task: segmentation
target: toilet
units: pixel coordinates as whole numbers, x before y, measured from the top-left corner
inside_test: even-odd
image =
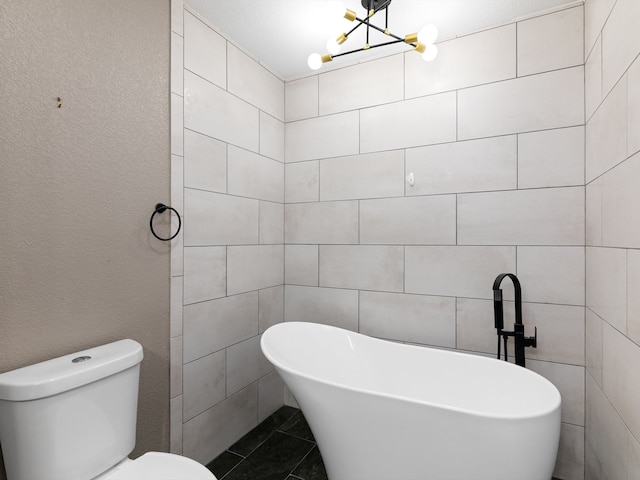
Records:
[[[143,355],[142,346],[136,341],[127,339],[0,374],[0,441],[8,480],[215,480],[215,476],[205,467],[192,459],[168,453],[149,452],[134,460],[127,458],[135,446],[139,372]]]

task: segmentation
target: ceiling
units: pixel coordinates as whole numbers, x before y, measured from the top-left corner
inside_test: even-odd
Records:
[[[310,53],[326,53],[325,42],[356,26],[337,14],[335,8],[340,3],[335,0],[185,0],[185,4],[204,18],[218,31],[284,81],[291,80],[313,73],[306,64]],[[438,42],[478,30],[507,23],[518,18],[569,4],[575,4],[577,0],[393,0],[388,10],[390,31],[399,36],[418,31],[426,24],[433,23],[439,30]],[[322,67],[323,71],[370,58],[408,50],[409,46],[399,44],[337,58]],[[364,27],[360,27],[343,46],[343,52],[364,46]],[[360,0],[341,0],[344,6],[356,12],[361,19],[366,16]],[[371,33],[370,44],[385,42],[389,39],[376,31]],[[384,27],[384,12],[374,16],[374,24]]]

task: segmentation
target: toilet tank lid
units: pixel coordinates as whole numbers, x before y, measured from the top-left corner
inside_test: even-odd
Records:
[[[93,382],[125,370],[138,364],[142,361],[143,355],[142,347],[137,341],[126,339],[56,358],[0,374],[0,400],[17,401],[33,400],[47,397],[67,391]]]

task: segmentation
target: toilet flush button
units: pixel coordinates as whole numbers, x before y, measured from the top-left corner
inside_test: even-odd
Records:
[[[72,363],[81,363],[89,360],[93,357],[89,356],[81,356],[77,357],[72,360]]]

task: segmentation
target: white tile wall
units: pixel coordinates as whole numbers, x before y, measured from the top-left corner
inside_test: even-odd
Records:
[[[625,159],[627,148],[627,105],[626,100],[627,82],[625,76],[617,85],[615,89],[608,95],[588,123],[586,129],[586,181],[588,182],[605,172]]]
[[[184,17],[184,68],[209,81],[223,88],[226,88],[226,40],[203,22],[190,13],[185,12]]]
[[[309,202],[319,201],[319,161],[308,161],[295,163],[286,164],[285,169],[285,203]]]
[[[285,284],[318,286],[318,245],[285,245]]]
[[[622,249],[586,247],[586,304],[591,310],[620,331],[626,332],[626,310],[627,306],[626,293],[627,264],[626,251]]]
[[[284,280],[284,250],[283,245],[252,245],[248,246],[227,246],[227,294],[231,295],[276,286],[282,284]]]
[[[260,401],[258,405],[258,420],[259,424],[284,404],[284,395],[285,387],[283,382],[277,372],[274,371],[267,374],[258,381],[258,393]]]
[[[258,236],[259,203],[257,200],[190,189],[185,189],[184,234],[186,246],[207,245],[258,244]]]
[[[518,61],[518,76],[522,76],[584,64],[583,41],[583,8],[580,6],[526,20],[518,23],[517,35]]]
[[[184,364],[192,361],[258,334],[258,292],[252,292],[233,296],[184,306],[184,333],[183,337],[184,347]]]
[[[326,159],[321,161],[319,166],[320,184],[320,200],[341,200],[367,198],[395,197],[404,195],[404,153],[401,149],[392,151]]]
[[[628,337],[636,343],[640,344],[640,295],[637,294],[640,292],[640,250],[628,250],[627,253],[627,331]]]
[[[585,4],[585,59],[591,51],[597,39],[600,35],[604,25],[616,1],[617,0],[588,0]]]
[[[289,122],[318,116],[319,102],[319,92],[318,90],[319,76],[311,76],[309,77],[285,83],[285,121]]]
[[[244,101],[202,78],[195,75],[185,70],[184,84],[185,88],[184,97],[184,127],[255,152],[259,151],[259,110],[254,106]]]
[[[529,188],[584,185],[585,181],[585,130],[583,126],[549,130],[518,135],[518,188]]]
[[[585,113],[587,121],[591,117],[601,102],[603,97],[602,84],[602,60],[601,37],[598,37],[593,49],[586,61],[585,66]]]
[[[184,135],[184,186],[191,188],[216,192],[226,193],[227,189],[227,144],[215,139],[190,130],[185,130]]]
[[[260,113],[260,147],[259,152],[262,155],[284,163],[284,123],[276,118],[262,111]]]
[[[456,140],[456,92],[451,92],[408,100],[364,109],[360,110],[360,152],[364,153],[448,142]]]
[[[351,244],[358,243],[358,201],[340,201],[338,202],[331,202],[292,204],[285,205],[285,243],[330,244]]]
[[[185,365],[183,369],[183,383],[184,387],[183,400],[183,418],[185,422],[225,399],[225,351],[220,351],[203,357]]]
[[[359,153],[358,133],[359,129],[359,114],[357,110],[333,115],[285,123],[285,162],[293,162],[355,154]]]
[[[227,90],[263,111],[282,121],[284,120],[284,87],[283,82],[253,59],[231,43],[227,43]]]
[[[586,366],[590,376],[593,377],[594,381],[602,388],[603,344],[603,320],[588,308],[586,310],[586,327],[585,331],[586,337],[585,342]]]
[[[584,478],[584,454],[585,442],[584,427],[563,423],[561,426],[561,436],[558,451],[556,465],[553,474],[554,478],[573,478],[580,479]]]
[[[280,285],[275,287],[267,288],[259,291],[259,332],[262,333],[271,326],[284,321],[284,286]]]
[[[620,415],[631,432],[636,437],[640,436],[640,413],[637,407],[640,400],[640,380],[635,369],[631,367],[637,365],[640,360],[640,348],[625,336],[610,326],[605,324],[603,328],[603,390],[609,400]]]
[[[404,259],[404,247],[398,246],[326,245],[319,245],[319,286],[397,292],[403,291],[404,275],[403,263]]]
[[[585,305],[585,247],[527,246],[519,246],[517,250],[517,274],[522,286],[522,295],[523,301],[530,302],[553,303],[572,305]]]
[[[234,146],[229,144],[228,151],[228,194],[282,203],[284,199],[284,164],[280,162]]]
[[[408,245],[412,244],[435,245],[454,245],[456,241],[456,195],[438,195],[421,197],[366,200],[360,201],[360,243],[367,244]]]
[[[542,74],[529,76],[458,91],[458,139],[467,139],[579,125],[584,124],[584,67],[574,67]]]
[[[403,58],[400,54],[387,57],[324,73],[319,75],[319,115],[324,115],[402,100],[404,91],[403,72]],[[375,79],[375,81],[363,82],[363,78]]]
[[[228,396],[244,388],[273,370],[273,366],[269,363],[262,353],[260,346],[260,336],[257,336],[231,346],[226,351],[227,382],[226,387]]]
[[[226,296],[226,264],[227,260],[226,247],[216,246],[218,247],[189,247],[184,249],[184,304],[189,304],[222,297]]]
[[[413,295],[380,292],[360,291],[360,332],[369,335],[386,339],[453,348],[455,347],[455,299],[448,297]]]
[[[567,188],[541,189],[468,194],[458,195],[458,243],[474,245],[582,245],[584,241],[584,204],[585,200],[584,187],[569,187]]]
[[[285,321],[303,321],[331,325],[354,331],[358,331],[358,290],[353,290],[285,285],[285,306],[284,311]]]
[[[261,244],[283,244],[284,240],[284,205],[280,203],[276,203],[261,201],[259,207],[259,239]]]
[[[183,137],[184,139],[183,128],[184,124],[183,119],[183,99],[178,95],[172,93],[171,98],[171,154],[182,156],[183,154]]]
[[[640,62],[637,58],[628,71],[628,96],[627,100],[628,104],[627,109],[627,131],[628,135],[627,142],[627,154],[632,155],[640,151]]]
[[[172,32],[171,35],[171,63],[172,63],[170,80],[171,92],[181,96],[183,95],[183,62],[184,40],[182,35]]]
[[[602,211],[602,241],[604,246],[614,246],[632,248],[640,248],[640,222],[637,215],[640,207],[640,189],[638,189],[638,180],[640,176],[640,152],[624,162],[603,176],[601,185]]]
[[[640,3],[635,0],[618,0],[605,24],[602,34],[603,66],[603,93],[607,94],[635,59],[640,51],[640,31],[637,27],[637,21],[640,16]]]
[[[482,298],[493,298],[492,287],[493,281],[498,274],[515,271],[516,261],[516,252],[515,247],[480,246],[407,246],[405,253],[405,292],[444,296]]]
[[[517,187],[518,154],[516,136],[504,136],[499,137],[406,149],[406,171],[415,175],[415,186],[406,185],[406,195],[419,195],[513,189]]]
[[[586,231],[586,245],[593,246],[598,246],[602,245],[602,179],[601,177],[589,183],[586,187],[586,223],[585,227]]]
[[[512,24],[438,43],[437,61],[427,62],[413,52],[405,53],[405,98],[411,98],[509,79],[516,77],[516,24]]]

